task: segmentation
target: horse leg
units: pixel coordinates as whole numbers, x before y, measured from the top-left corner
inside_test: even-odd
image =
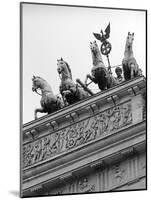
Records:
[[[34,110],[34,115],[36,120],[37,118],[37,112],[44,113],[45,113],[44,109],[42,108],[38,108]]]
[[[107,89],[111,88],[112,87],[117,85],[118,83],[114,77],[110,74],[109,74],[107,78]]]
[[[84,84],[85,82],[85,85],[87,85],[88,75],[90,74],[87,74],[85,80]]]
[[[89,96],[88,95],[87,93],[91,94],[89,95],[94,95],[92,91],[87,87],[86,86],[86,85],[82,83],[80,79],[76,79],[76,82],[83,88],[83,92],[85,92],[85,95]],[[78,90],[78,86],[77,84],[77,88]]]
[[[123,69],[123,73],[125,81],[127,81],[131,79],[131,70],[129,65],[127,64],[122,64]]]
[[[134,78],[134,71],[135,65],[133,64],[130,65],[131,73],[130,71],[131,75],[131,79]]]
[[[136,77],[141,75],[141,72],[137,63],[135,65],[134,76]]]
[[[92,82],[96,83],[96,81],[95,77],[90,75],[91,74],[87,74],[86,77],[85,81],[85,85],[87,85],[87,83],[88,77]]]

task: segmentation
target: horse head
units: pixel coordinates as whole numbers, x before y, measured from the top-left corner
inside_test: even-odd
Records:
[[[46,91],[50,93],[51,92],[52,94],[52,90],[51,87],[47,82],[47,81],[42,78],[38,76],[33,76],[32,81],[32,91],[38,93],[37,90],[37,89],[41,89],[41,91],[46,92]]]
[[[90,48],[92,56],[92,57],[93,66],[100,66],[101,64],[101,67],[105,67],[103,62],[101,53],[97,44],[95,40],[94,42],[90,42]]]
[[[61,74],[61,78],[65,78],[65,79],[69,78],[72,79],[72,77],[71,70],[69,65],[65,60],[64,62],[63,58],[59,59],[57,61],[57,66],[58,66],[57,70],[59,74],[60,76]]]
[[[99,52],[99,48],[95,40],[94,42],[90,42],[90,46],[91,52],[95,54]]]
[[[129,31],[128,34],[126,41],[126,44],[128,48],[132,47],[133,42],[134,38],[134,33],[131,34]]]
[[[32,82],[33,83],[32,86],[32,91],[36,92],[38,88],[39,89],[40,88],[41,90],[42,83],[42,79],[40,77],[36,76],[33,75]]]

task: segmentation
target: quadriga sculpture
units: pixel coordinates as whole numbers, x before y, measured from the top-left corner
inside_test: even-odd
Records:
[[[33,84],[32,87],[32,91],[37,92],[37,89],[40,89],[41,91],[41,101],[40,99],[41,108],[36,108],[34,112],[35,118],[36,120],[37,118],[37,112],[43,113],[47,113],[49,114],[62,108],[63,108],[64,105],[63,102],[60,97],[57,96],[53,94],[53,92],[50,86],[47,82],[47,81],[42,78],[38,76],[33,76],[32,80]]]
[[[134,38],[134,33],[130,34],[132,33],[128,32],[128,35],[126,39],[126,43],[125,48],[124,57],[122,61],[122,65],[123,69],[124,78],[126,81],[138,76],[141,75],[140,72],[139,67],[137,63],[135,57],[134,59],[133,51],[132,47]]]
[[[99,85],[98,86],[101,91],[107,89],[108,89],[116,85],[117,85],[117,81],[115,79],[105,66],[103,62],[101,54],[98,46],[96,42],[97,41],[92,42],[94,43],[90,42],[90,47],[92,56],[93,66],[91,70],[91,75],[89,74],[87,74],[85,81],[86,86],[88,78],[95,83]]]
[[[81,87],[77,84],[74,83],[72,79],[72,75],[70,67],[68,63],[61,58],[60,61],[58,58],[57,62],[57,66],[58,66],[57,70],[59,74],[61,81],[60,88],[60,92],[66,105],[69,105],[79,101],[80,100],[84,99],[89,96],[88,92],[87,92]]]

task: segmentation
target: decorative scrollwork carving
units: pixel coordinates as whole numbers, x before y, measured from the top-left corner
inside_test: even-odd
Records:
[[[83,144],[93,140],[104,135],[110,134],[111,133],[119,129],[132,123],[132,119],[131,104],[129,101],[128,103],[122,104],[118,106],[111,108],[103,112],[96,115],[94,115],[82,121],[78,122],[73,125],[70,125],[70,126],[59,131],[59,130],[54,133],[50,135],[44,136],[44,137],[40,139],[24,145],[23,150],[23,163],[24,167],[26,167],[36,163],[47,159],[53,156]]]

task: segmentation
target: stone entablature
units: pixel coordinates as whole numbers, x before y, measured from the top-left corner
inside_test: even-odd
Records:
[[[142,154],[135,150],[127,157],[121,157],[121,159],[113,161],[112,164],[108,164],[106,161],[96,166],[92,165],[90,169],[86,168],[87,172],[83,172],[79,174],[70,172],[65,175],[58,177],[58,181],[54,181],[54,180],[36,185],[24,191],[24,194],[34,196],[42,194],[45,195],[68,194],[81,193],[88,193],[99,192],[120,190],[131,190],[146,189],[146,158],[145,145]]]
[[[23,167],[30,166],[41,161],[49,159],[51,157],[74,148],[74,147],[82,145],[99,137],[105,136],[122,128],[131,124],[134,124],[138,122],[143,120],[143,108],[142,96],[134,94],[141,91],[140,86],[143,87],[143,83],[139,86],[135,85],[138,81],[138,79],[128,82],[132,83],[131,87],[127,88],[128,83],[126,85],[126,91],[122,90],[122,92],[126,92],[130,93],[124,101],[124,103],[122,102],[122,98],[120,91],[120,85],[117,92],[117,87],[114,89],[112,89],[112,95],[109,90],[106,93],[106,102],[104,103],[104,96],[101,100],[103,94],[99,94],[100,98],[97,98],[97,101],[93,102],[92,104],[88,105],[89,101],[85,101],[85,107],[81,108],[79,103],[80,110],[74,110],[74,105],[71,112],[63,116],[61,112],[59,116],[58,115],[59,120],[46,121],[42,126],[45,126],[44,136],[40,136],[39,132],[37,126],[32,126],[32,129],[28,129],[28,125],[25,125],[23,138],[30,138],[26,145],[26,139],[24,144],[23,151]],[[64,120],[62,124],[58,122],[62,116]],[[140,80],[144,81],[143,78],[139,78],[139,84],[140,84]],[[105,110],[101,112],[102,106],[103,101],[103,107]],[[80,112],[83,108],[83,111],[80,115]],[[116,95],[114,94],[115,92],[116,89]],[[121,83],[121,88],[123,85]],[[110,96],[107,94],[110,93]],[[129,96],[133,96],[133,98]]]
[[[109,165],[105,167],[98,167],[96,171],[87,175],[85,175],[81,177],[74,177],[73,181],[64,185],[58,189],[59,188],[55,188],[50,191],[48,189],[49,195],[56,194],[86,193],[93,192],[119,190],[123,187],[127,186],[127,189],[133,185],[133,189],[146,189],[145,188],[139,188],[137,184],[139,182],[145,181],[146,172],[145,170],[145,166],[146,160],[145,153],[139,154],[135,153],[128,158],[112,164],[111,166]],[[136,184],[136,188],[135,187]]]
[[[83,176],[85,172],[92,172],[94,168],[98,168],[98,166],[106,166],[116,160],[120,160],[127,153],[135,150],[138,154],[144,152],[146,138],[145,127],[145,116],[144,111],[145,105],[144,94],[146,91],[146,81],[144,77],[140,77],[130,81],[124,82],[115,87],[104,92],[99,93],[85,100],[63,109],[53,114],[45,116],[34,121],[28,123],[23,126],[23,147],[22,151],[23,155],[22,160],[23,190],[28,193],[33,193],[34,188],[41,188],[39,189],[34,189],[40,191],[47,187],[51,188],[58,184],[66,182],[66,180],[71,180],[73,183],[73,177],[79,176]],[[90,186],[86,191],[87,192],[112,190],[112,187],[108,187],[103,189],[99,189],[91,183]],[[81,182],[81,187],[87,188],[88,182],[88,178]],[[121,179],[118,165],[115,169],[118,179]],[[113,189],[118,188],[117,183]],[[61,194],[61,190],[57,192]],[[81,191],[85,192],[83,188]]]
[[[60,154],[69,150],[73,148],[84,144],[88,142],[108,135],[112,133],[117,131],[117,130],[132,124],[132,114],[131,103],[130,101],[123,104],[110,108],[103,112],[98,114],[93,115],[93,116],[79,122],[73,124],[67,127],[48,135],[41,138],[28,144],[24,145],[23,154],[23,161],[24,167],[30,166],[41,161],[46,160],[53,156]]]

